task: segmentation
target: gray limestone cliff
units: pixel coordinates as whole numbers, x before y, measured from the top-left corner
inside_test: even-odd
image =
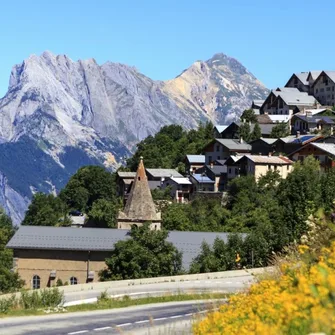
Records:
[[[234,59],[219,53],[206,62],[197,62],[174,79],[167,81],[155,81],[138,72],[134,67],[110,62],[100,65],[93,59],[74,61],[64,55],[55,55],[49,52],[45,52],[40,56],[33,55],[22,63],[13,67],[10,77],[8,92],[0,101],[0,203],[11,215],[16,223],[20,223],[33,192],[57,192],[80,166],[91,164],[101,164],[112,170],[133,151],[136,143],[147,136],[156,132],[164,125],[175,123],[180,124],[187,129],[196,127],[199,121],[211,120],[215,123],[223,123],[238,118],[241,112],[250,105],[251,100],[264,98],[268,91],[261,83],[238,62]]]

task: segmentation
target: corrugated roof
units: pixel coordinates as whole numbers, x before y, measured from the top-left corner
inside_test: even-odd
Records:
[[[300,79],[299,80],[305,85],[308,85],[309,84],[307,80],[307,78],[309,74],[309,72],[302,72],[298,73],[295,73],[296,77]]]
[[[280,96],[287,105],[300,106],[298,105],[309,106],[313,106],[316,100],[314,96],[309,95],[305,92],[295,91],[298,89],[292,88],[291,90],[287,90],[280,92],[279,92],[278,96]]]
[[[322,121],[328,124],[333,124],[335,123],[330,117],[326,116],[319,116],[315,115],[310,116],[298,114],[296,114],[295,117],[300,119],[308,123],[317,123],[321,121]]]
[[[118,171],[117,174],[120,178],[135,178],[136,174],[136,172],[132,172]]]
[[[210,170],[215,176],[219,176],[223,173],[226,173],[227,171],[227,170],[226,166],[222,165],[216,165],[210,166],[212,165],[207,165],[206,168]]]
[[[205,155],[186,155],[187,158],[190,163],[197,163],[204,164],[205,162]]]
[[[159,178],[176,177],[181,178],[183,177],[179,172],[174,169],[167,169],[147,168],[146,171],[151,175],[154,177]]]
[[[171,180],[180,185],[190,185],[192,184],[189,179],[184,177],[185,178],[175,178],[174,177],[170,178]]]
[[[261,107],[263,104],[265,100],[261,100],[257,99],[258,100],[254,100],[253,99],[252,104],[258,107]]]
[[[267,116],[271,119],[272,123],[281,122],[285,122],[285,123],[289,121],[291,117],[290,115],[269,115]]]
[[[213,183],[215,182],[208,177],[209,176],[204,175],[204,176],[201,174],[192,174],[192,177],[199,183]]]
[[[286,157],[276,156],[272,156],[252,155],[245,155],[245,157],[246,157],[255,163],[264,164],[284,165],[288,165],[294,163]]]
[[[326,75],[335,83],[335,71],[325,71]]]
[[[221,144],[227,148],[232,151],[237,151],[241,150],[242,151],[249,151],[251,150],[251,146],[249,144],[245,143],[241,143],[237,140],[231,139],[216,139],[217,142]]]
[[[335,144],[331,143],[311,143],[311,145],[317,148],[318,148],[323,151],[326,152],[332,156],[335,156]]]
[[[73,250],[96,251],[109,251],[113,249],[116,242],[129,238],[129,230],[113,229],[85,228],[57,227],[29,226],[21,226],[6,246],[9,248],[16,249],[58,250]],[[183,267],[187,269],[194,258],[200,253],[202,241],[206,241],[208,244],[212,245],[216,237],[221,237],[226,243],[228,238],[228,233],[201,232],[170,231],[167,240],[170,242],[183,254]]]

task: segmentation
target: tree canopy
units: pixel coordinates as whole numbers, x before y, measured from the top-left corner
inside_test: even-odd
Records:
[[[15,233],[15,229],[10,218],[5,213],[1,207],[0,212],[0,294],[16,291],[22,287],[24,283],[19,277],[16,272],[12,272],[13,262],[13,253],[11,249],[6,249],[6,245],[14,234]]]
[[[279,123],[278,123],[273,127],[271,132],[270,135],[271,138],[280,138],[288,136],[290,133],[290,131],[287,123],[283,122]]]
[[[106,261],[107,269],[100,272],[100,281],[113,280],[128,279],[145,278],[163,276],[170,276],[179,274],[182,269],[182,254],[174,247],[172,243],[166,241],[168,234],[167,230],[154,231],[150,231],[149,224],[145,224],[140,228],[132,227],[129,239],[117,242]]]

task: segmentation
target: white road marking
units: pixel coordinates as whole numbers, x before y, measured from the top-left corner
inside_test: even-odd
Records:
[[[176,316],[171,316],[170,319],[173,319],[182,317],[182,315],[174,315]]]
[[[106,327],[96,328],[92,330],[96,331],[100,331],[109,329],[112,328],[108,326]]]
[[[227,282],[224,283],[226,284],[232,284],[232,282],[231,281],[227,281]]]
[[[188,314],[184,314],[184,316],[192,316],[194,314],[192,313],[186,313]]]
[[[140,321],[136,321],[135,324],[138,324],[147,323],[150,321],[148,320],[142,320]]]
[[[164,317],[160,318],[152,319],[155,321],[166,320],[167,318],[168,317]]]
[[[116,327],[123,327],[131,325],[131,323],[126,323],[122,324],[116,325]]]
[[[68,335],[72,335],[86,333],[90,331],[88,330],[83,330],[79,331],[68,333]]]

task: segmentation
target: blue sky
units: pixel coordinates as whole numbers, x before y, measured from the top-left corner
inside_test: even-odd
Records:
[[[171,79],[198,59],[206,60],[216,53],[222,52],[237,59],[269,88],[284,85],[292,72],[324,69],[335,70],[335,53],[333,14],[335,10],[335,1],[285,0],[270,1],[260,0],[208,0],[204,1],[192,0],[99,0],[91,1],[81,0],[33,1],[2,1],[0,15],[0,34],[2,46],[0,56],[0,96],[4,95],[7,89],[10,72],[13,65],[21,62],[31,54],[40,54],[46,49],[58,54],[66,54],[73,59],[95,58],[100,64],[108,60],[135,66],[143,73],[154,79]]]

